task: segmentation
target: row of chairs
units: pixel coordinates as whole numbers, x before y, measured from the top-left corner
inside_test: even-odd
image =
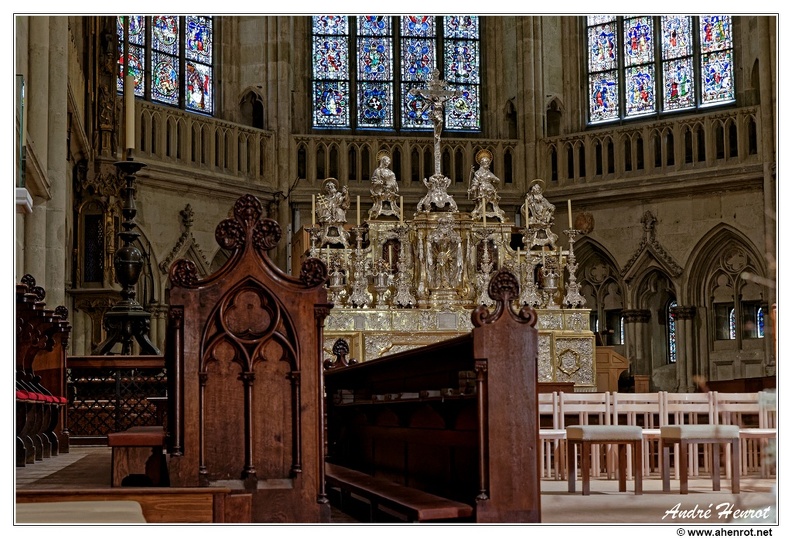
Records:
[[[566,479],[566,427],[570,425],[633,425],[642,427],[644,446],[642,462],[644,478],[660,469],[659,443],[661,427],[671,425],[702,424],[724,424],[740,426],[741,450],[741,476],[757,474],[765,478],[775,474],[775,458],[768,454],[776,437],[776,391],[767,391],[748,393],[674,393],[661,391],[652,393],[575,393],[557,392],[539,394],[540,440],[543,478]],[[615,454],[607,451],[604,455],[597,449],[592,451],[591,477],[612,476],[615,468]],[[704,457],[699,464],[698,448],[690,452],[688,467],[691,477],[709,472],[708,459]],[[674,474],[678,476],[678,456],[675,452]],[[726,474],[730,478],[731,471],[727,454]],[[628,474],[632,476],[631,465]]]

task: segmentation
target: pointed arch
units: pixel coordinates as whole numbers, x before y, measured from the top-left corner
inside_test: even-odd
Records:
[[[249,126],[260,129],[265,129],[265,110],[264,106],[265,102],[262,86],[248,86],[241,92],[238,103],[240,116],[240,123]]]

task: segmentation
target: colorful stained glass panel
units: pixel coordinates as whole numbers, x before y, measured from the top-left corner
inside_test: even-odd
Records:
[[[677,301],[672,301],[669,306],[668,312],[669,312],[667,321],[668,327],[668,338],[669,358],[669,362],[676,363],[677,357],[676,342],[676,325],[675,320],[671,313],[673,308],[677,306]]]
[[[392,75],[391,63],[392,55],[392,43],[390,39],[386,38],[362,38],[358,40],[358,77],[362,80],[392,80]]]
[[[313,16],[313,34],[332,35],[346,35],[349,33],[348,24],[348,19],[346,16],[330,15],[325,15],[321,16]]]
[[[393,85],[390,83],[382,83],[360,82],[358,85],[358,124],[360,127],[373,128],[393,128]]]
[[[479,53],[478,42],[474,41],[463,41],[453,40],[445,43],[445,78],[447,82],[455,83],[479,84]]]
[[[619,112],[619,89],[617,75],[615,71],[589,75],[590,106],[590,122],[598,122],[612,120],[618,118]]]
[[[457,88],[461,91],[461,96],[453,98],[446,102],[446,127],[450,130],[476,130],[480,128],[479,117],[479,105],[478,86],[462,86]]]
[[[348,37],[335,37],[315,36],[313,43],[313,56],[314,78],[318,79],[341,80],[348,80],[349,76],[348,53]]]
[[[423,39],[406,38],[402,40],[402,80],[407,81],[419,81],[428,79],[436,65],[435,50],[435,44],[433,40]]]
[[[403,127],[414,129],[432,128],[433,126],[430,117],[431,110],[426,99],[419,95],[413,95],[409,93],[409,88],[402,86],[402,103],[403,107],[402,122]],[[422,84],[420,88],[426,88]]]
[[[731,51],[724,51],[702,56],[702,100],[703,104],[713,104],[733,100],[734,94],[732,72],[733,68]]]
[[[448,16],[444,17],[445,38],[479,39],[479,16],[473,16],[465,15],[463,16]]]
[[[623,21],[624,33],[624,58],[626,66],[632,66],[652,62],[654,58],[654,41],[652,17],[638,17]]]
[[[177,68],[175,64],[176,59],[169,55],[152,52],[152,99],[174,105],[178,105],[179,95],[179,78]]]
[[[663,110],[669,111],[690,108],[695,106],[695,93],[693,59],[690,57],[663,63],[663,83],[664,87],[663,106]]]
[[[588,28],[589,68],[589,72],[595,72],[616,69],[618,48],[615,24],[604,24],[597,26]]]
[[[646,66],[633,67],[625,69],[625,111],[627,117],[650,113],[655,111],[655,77],[653,64]]]
[[[186,22],[185,45],[185,55],[188,60],[192,60],[206,64],[212,64],[212,19],[209,17],[193,16],[186,16]]]
[[[179,22],[178,17],[172,16],[156,16],[152,18],[152,48],[157,51],[173,55],[178,55],[179,51],[178,37],[179,33]]]
[[[693,51],[692,44],[691,18],[686,16],[663,16],[660,23],[662,28],[662,40],[661,44],[662,52],[662,57],[664,60],[683,57],[692,55]]]
[[[421,37],[435,37],[435,17],[429,16],[409,15],[411,16],[404,16],[401,18],[402,36]]]
[[[391,18],[388,16],[357,16],[358,34],[362,36],[386,36],[391,35]]]
[[[313,93],[313,122],[315,127],[349,127],[350,121],[349,102],[348,98],[349,94],[349,84],[346,82],[324,82],[319,81],[314,82]]]
[[[700,30],[701,48],[702,52],[709,52],[728,49],[732,48],[732,37],[731,16],[702,16],[700,19]]]
[[[194,110],[209,114],[213,113],[212,76],[212,68],[203,64],[187,61],[185,67],[186,78],[185,85],[185,105],[187,109]]]
[[[594,15],[592,16],[587,16],[587,26],[590,26],[602,24],[617,20],[615,16],[605,15]]]

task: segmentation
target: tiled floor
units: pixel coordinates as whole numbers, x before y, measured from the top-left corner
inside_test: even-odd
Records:
[[[636,523],[659,524],[762,524],[777,524],[776,503],[776,480],[750,477],[741,479],[741,493],[735,495],[730,492],[729,481],[721,480],[722,491],[713,492],[710,478],[694,478],[690,480],[690,494],[684,495],[673,492],[674,488],[678,489],[678,481],[672,481],[672,493],[663,493],[659,478],[652,476],[643,480],[643,495],[637,496],[633,493],[633,482],[628,480],[626,493],[619,493],[617,480],[591,479],[591,496],[581,496],[579,480],[576,493],[568,494],[566,481],[542,481],[542,522],[562,524],[632,524]],[[16,489],[45,488],[74,488],[76,484],[84,488],[107,488],[110,480],[110,449],[105,447],[72,446],[70,452],[16,470]],[[726,510],[754,510],[753,519],[734,519],[734,513],[727,514]],[[345,515],[334,510],[333,521],[343,523],[355,522]],[[91,466],[69,466],[83,459]],[[697,515],[688,514],[695,508],[702,509]],[[710,514],[705,517],[707,508]]]

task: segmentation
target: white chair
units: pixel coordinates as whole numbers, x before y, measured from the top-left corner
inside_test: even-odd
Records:
[[[659,470],[659,454],[658,450],[660,434],[660,424],[663,413],[663,397],[660,392],[648,393],[627,393],[613,392],[611,396],[611,408],[612,414],[611,425],[623,425],[638,426],[642,428],[643,445],[642,474],[647,478],[652,470]],[[632,477],[631,459],[628,458],[628,476]]]
[[[771,473],[771,467],[766,455],[771,440],[775,440],[777,436],[774,419],[775,411],[775,392],[731,393],[714,392],[715,418],[718,424],[739,426],[740,430],[741,459],[739,473],[744,476],[753,473],[759,473],[761,477],[769,477]]]
[[[679,393],[663,392],[663,413],[660,426],[696,425],[715,424],[713,396],[711,392],[705,393]],[[687,469],[690,477],[698,477],[700,470],[698,455],[699,447],[694,442],[689,449]],[[679,479],[679,471],[680,467],[678,445],[674,455],[674,470],[675,478]],[[704,461],[704,471],[709,472],[711,459],[707,457],[712,448],[708,445],[704,445],[705,456]]]
[[[564,479],[564,469],[562,452],[563,444],[566,434],[565,430],[560,428],[561,420],[559,412],[558,392],[538,393],[538,403],[540,427],[539,432],[540,444],[540,459],[542,463],[542,478]],[[543,423],[548,426],[543,427]]]

